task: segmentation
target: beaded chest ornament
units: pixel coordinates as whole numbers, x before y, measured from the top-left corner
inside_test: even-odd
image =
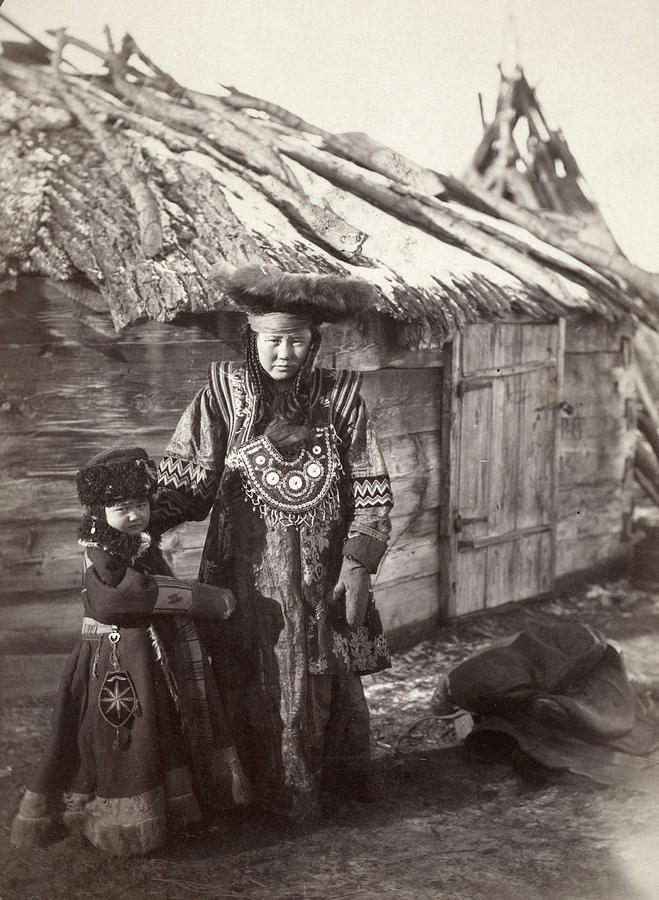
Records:
[[[341,467],[336,447],[336,437],[331,426],[315,428],[310,447],[304,447],[294,459],[288,460],[280,454],[267,436],[261,435],[233,451],[227,460],[227,465],[240,471],[244,488],[254,507],[269,522],[298,526],[303,524],[310,525],[318,518],[323,520],[333,515],[338,509],[339,501],[337,480]]]

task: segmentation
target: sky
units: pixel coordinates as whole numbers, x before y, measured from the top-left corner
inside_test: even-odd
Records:
[[[650,271],[659,271],[659,2],[655,0],[185,0],[4,0],[1,10],[46,43],[52,44],[44,30],[67,25],[71,33],[101,47],[103,25],[108,24],[116,41],[129,30],[148,55],[188,87],[213,92],[223,83],[279,104],[330,131],[364,131],[412,159],[437,170],[461,175],[482,134],[477,94],[482,93],[487,117],[493,113],[498,83],[498,61],[521,61],[552,126],[560,126],[616,238],[632,260]],[[15,32],[0,22],[0,38],[16,38]]]

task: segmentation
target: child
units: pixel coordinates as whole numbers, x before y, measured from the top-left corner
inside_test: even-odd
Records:
[[[12,827],[12,842],[21,847],[47,843],[57,818],[68,826],[79,824],[92,844],[115,855],[146,854],[164,843],[170,830],[182,830],[216,808],[247,800],[247,788],[240,765],[227,735],[223,712],[192,615],[227,619],[236,603],[228,590],[176,581],[168,568],[157,545],[148,534],[151,498],[155,488],[155,466],[142,449],[115,448],[94,456],[76,476],[79,501],[87,508],[78,533],[85,550],[82,594],[84,610],[81,639],[68,660],[58,691],[50,736],[40,764],[30,780]]]

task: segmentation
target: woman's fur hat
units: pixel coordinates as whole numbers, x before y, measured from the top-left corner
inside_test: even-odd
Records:
[[[209,278],[218,287],[244,312],[262,314],[276,312],[308,317],[315,323],[332,322],[363,315],[377,299],[376,290],[371,284],[359,278],[348,278],[337,275],[323,275],[307,273],[289,273],[270,266],[252,264],[235,268],[225,263],[218,263],[212,267]]]
[[[94,455],[80,470],[76,476],[76,484],[79,498],[82,505],[95,508],[110,506],[123,499],[150,497],[156,489],[156,472],[155,465],[142,448],[111,448]]]

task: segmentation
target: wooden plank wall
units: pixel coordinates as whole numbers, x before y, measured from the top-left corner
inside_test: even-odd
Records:
[[[80,464],[103,447],[115,444],[141,445],[157,459],[187,402],[205,381],[207,364],[227,349],[199,324],[180,328],[153,323],[131,329],[118,339],[105,312],[96,313],[49,289],[48,283],[23,282],[18,293],[4,295],[0,304],[0,343],[4,360],[2,389],[3,431],[0,441],[0,474],[3,497],[1,520],[2,592],[60,590],[78,585],[80,558],[76,535],[80,514],[73,477]],[[187,575],[195,566],[186,548],[200,542],[203,525],[188,526],[170,542],[177,566]]]
[[[633,499],[633,459],[636,440],[635,423],[635,392],[632,363],[632,330],[627,324],[612,324],[593,316],[568,320],[566,330],[563,398],[573,409],[572,413],[563,412],[561,422],[560,462],[556,573],[558,577],[589,569],[625,555],[630,549],[630,533]]]
[[[411,635],[415,628],[427,627],[438,619],[440,610],[439,557],[440,424],[442,368],[385,369],[365,374],[362,392],[374,422],[392,481],[394,500],[391,542],[375,583],[376,598],[386,629],[407,629]]]
[[[80,515],[73,479],[77,467],[100,448],[119,443],[143,446],[158,459],[185,405],[205,382],[208,362],[238,355],[238,317],[227,317],[228,339],[218,339],[215,317],[196,317],[181,325],[144,324],[115,335],[101,299],[84,292],[84,305],[71,300],[72,288],[55,290],[48,282],[23,281],[18,292],[0,297],[0,344],[4,361],[0,403],[3,426],[0,441],[0,477],[3,499],[0,514],[0,594],[25,594],[68,589],[78,593],[80,558],[75,536]],[[400,628],[435,614],[438,607],[436,542],[439,482],[439,410],[441,353],[431,349],[414,353],[400,346],[395,334],[360,334],[353,329],[328,333],[323,363],[365,369],[364,393],[375,420],[394,485],[396,503],[391,550],[380,573],[376,589],[387,627]],[[175,571],[183,577],[195,576],[207,523],[187,524],[166,536],[164,545]]]

